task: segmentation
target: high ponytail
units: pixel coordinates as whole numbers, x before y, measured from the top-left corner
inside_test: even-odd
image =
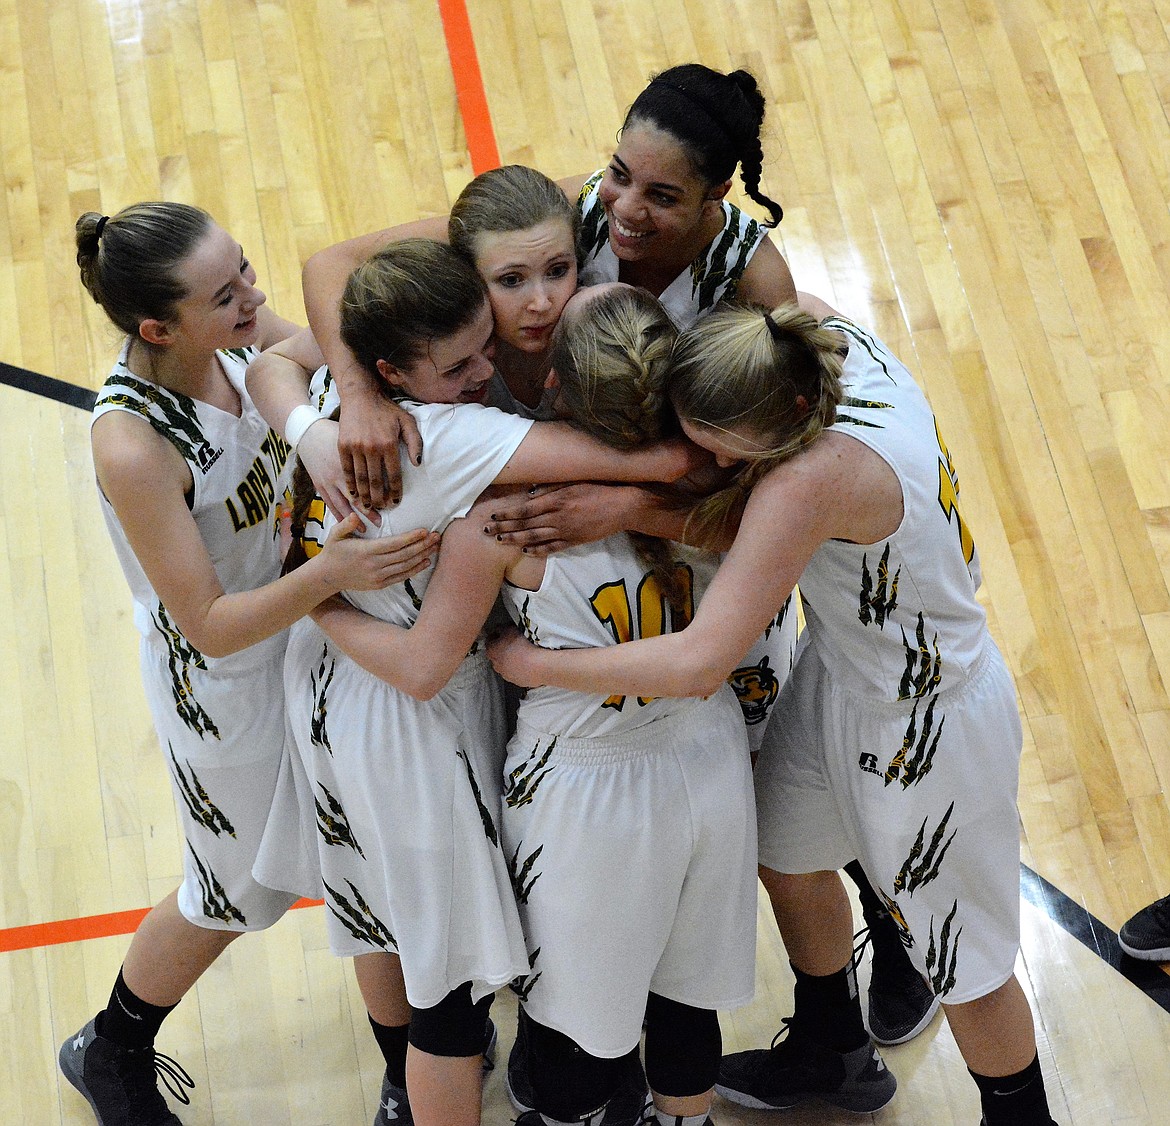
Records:
[[[796,454],[834,423],[843,392],[841,381],[843,350],[840,338],[794,304],[768,311],[754,306],[733,305],[716,310],[678,338],[667,394],[679,418],[702,428],[756,440],[758,448],[744,455],[745,464],[729,486],[701,502],[692,513],[687,531],[703,538],[728,533],[737,521],[754,485],[777,465]]]

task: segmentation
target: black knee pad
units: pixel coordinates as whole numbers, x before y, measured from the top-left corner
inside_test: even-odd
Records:
[[[701,1094],[711,1089],[716,1082],[722,1049],[722,1043],[717,1014],[714,1010],[700,1009],[651,993],[648,997],[645,1050],[645,1065],[648,1083],[653,1091],[672,1097],[684,1097]]]
[[[465,983],[452,991],[435,1006],[425,1009],[413,1008],[408,1035],[409,1043],[419,1050],[432,1055],[450,1057],[464,1057],[478,1055],[484,1051],[486,1027],[489,1010],[494,997],[490,994],[473,1004],[470,983]]]
[[[527,1017],[528,1053],[529,1072],[536,1108],[544,1114],[562,1122],[582,1121],[602,1108],[616,1092],[621,1081],[624,1057],[609,1059],[590,1055],[570,1038]]]

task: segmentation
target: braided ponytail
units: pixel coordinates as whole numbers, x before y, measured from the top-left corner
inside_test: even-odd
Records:
[[[562,317],[554,336],[550,362],[559,379],[561,399],[574,425],[616,448],[627,449],[677,433],[677,423],[665,397],[665,385],[677,331],[658,300],[643,290],[615,283],[599,289],[585,309]],[[656,537],[629,532],[640,559],[652,571],[665,597],[676,611],[684,609],[685,589],[675,565],[671,543]]]
[[[647,123],[673,136],[688,154],[697,174],[710,187],[731,179],[738,164],[747,195],[770,213],[766,226],[775,226],[784,215],[779,204],[760,192],[763,158],[761,135],[766,102],[753,75],[743,69],[725,75],[695,62],[673,67],[656,75],[633,103],[623,123],[623,129],[635,123]]]

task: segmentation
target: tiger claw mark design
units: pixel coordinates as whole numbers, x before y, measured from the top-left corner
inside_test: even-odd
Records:
[[[232,824],[225,814],[213,803],[188,760],[189,777],[178,762],[171,744],[168,740],[167,747],[173,767],[173,775],[184,802],[194,820],[217,836],[225,832],[235,840],[236,833]]]
[[[327,644],[322,646],[322,655],[317,671],[310,670],[310,683],[314,701],[310,729],[310,738],[313,745],[322,748],[329,754],[333,754],[326,727],[327,711],[327,693],[335,672],[336,658],[331,657]]]
[[[759,223],[754,219],[749,221],[742,236],[738,236],[730,224],[720,237],[707,262],[701,257],[691,264],[692,297],[697,296],[697,307],[700,312],[715,306],[719,294],[719,290],[729,277],[738,278],[745,268],[750,250],[758,241]],[[734,262],[729,260],[729,255],[739,241]]]
[[[932,695],[922,718],[922,731],[918,734],[918,700],[914,705],[900,750],[891,761],[883,776],[886,787],[894,781],[900,782],[904,790],[918,783],[930,772],[946,720],[945,714],[940,720],[936,731],[934,731],[934,712],[938,699],[938,695]],[[911,745],[915,745],[915,754],[909,755]]]
[[[468,779],[487,839],[495,846],[499,846],[499,835],[490,812],[482,799],[482,793],[469,758],[466,753],[461,750],[456,753],[464,764]]]
[[[246,926],[245,916],[229,900],[225,890],[210,868],[206,866],[189,842],[188,849],[194,861],[201,891],[203,914],[207,917],[225,923],[234,921],[242,926]]]
[[[924,615],[919,611],[916,630],[916,645],[910,645],[903,628],[902,637],[906,661],[906,667],[899,685],[898,700],[921,698],[938,689],[941,682],[941,657],[936,633],[928,646],[926,639]]]
[[[315,798],[318,829],[327,844],[334,846],[348,846],[364,859],[365,854],[356,840],[342,806],[328,788],[318,781],[317,785],[324,795],[329,810],[323,807],[319,798]]]
[[[931,836],[928,846],[925,842],[928,818],[924,818],[909,854],[903,863],[894,885],[895,894],[904,890],[910,895],[937,877],[946,854],[957,833],[957,829],[944,839],[954,807],[953,801]]]
[[[515,769],[507,776],[504,793],[504,801],[508,808],[519,808],[532,802],[543,780],[555,767],[546,765],[557,743],[555,736],[539,758],[535,758],[540,746],[537,742],[527,760]]]
[[[525,596],[518,613],[518,626],[526,640],[534,644],[540,645],[539,629],[532,621],[529,615],[530,597]]]
[[[384,950],[390,948],[397,950],[397,944],[392,934],[374,914],[368,904],[355,885],[346,878],[347,884],[353,896],[353,902],[342,893],[333,888],[326,882],[324,887],[329,897],[329,910],[355,939],[378,947]]]
[[[517,903],[522,905],[528,902],[531,892],[542,872],[531,872],[544,849],[541,844],[520,863],[519,856],[522,841],[517,846],[511,857],[507,859],[507,868]]]
[[[206,661],[202,654],[192,646],[182,634],[171,622],[164,606],[160,603],[157,609],[157,615],[152,615],[152,624],[163,637],[166,643],[168,669],[171,675],[171,689],[176,712],[187,727],[202,738],[206,732],[218,740],[220,736],[217,728],[210,716],[194,697],[189,671],[193,668],[206,670]]]
[[[891,579],[889,575],[889,558],[891,546],[888,541],[877,566],[877,583],[875,591],[874,580],[868,568],[868,554],[863,554],[861,584],[858,615],[862,624],[868,625],[873,622],[881,629],[897,607],[897,594],[900,575],[900,566]]]
[[[951,932],[957,909],[957,899],[943,923],[936,940],[934,917],[931,921],[928,947],[925,958],[932,988],[935,994],[940,997],[946,996],[955,985],[958,947],[963,927],[959,927],[952,939]]]
[[[882,889],[876,888],[883,902],[888,913],[895,924],[896,930],[903,946],[908,949],[913,947],[915,943],[903,913],[896,900],[886,895]]]
[[[509,987],[522,1002],[527,1000],[533,988],[542,975],[542,971],[537,971],[528,975],[518,977],[511,982]],[[538,947],[528,955],[530,972],[534,968],[542,948]]]

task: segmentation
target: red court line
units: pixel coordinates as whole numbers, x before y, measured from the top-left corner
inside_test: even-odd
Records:
[[[499,166],[500,159],[469,18],[464,0],[437,0],[440,13],[472,168],[475,175]],[[149,909],[127,911],[0,930],[0,953],[132,933]],[[319,905],[322,901],[300,900],[294,908]]]
[[[473,171],[475,175],[499,166],[500,159],[477,56],[474,39],[464,0],[438,0],[455,86]]]
[[[0,930],[0,953],[133,933],[150,909],[143,908],[119,912],[31,925]],[[293,905],[293,909],[322,905],[322,900],[301,899]]]

